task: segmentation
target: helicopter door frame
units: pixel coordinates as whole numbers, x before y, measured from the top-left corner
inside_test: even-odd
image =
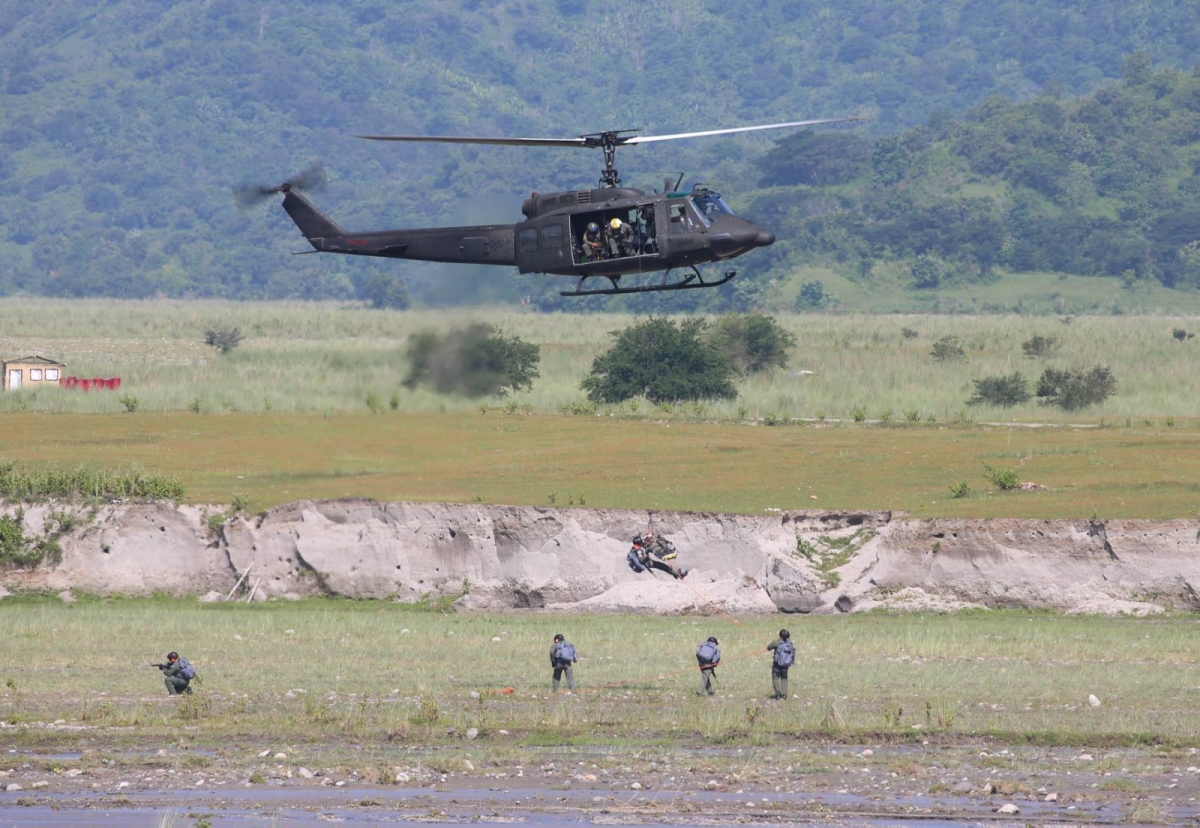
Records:
[[[519,273],[536,272],[549,272],[571,266],[573,258],[570,253],[572,247],[567,228],[569,221],[565,215],[554,215],[517,224],[516,233],[517,242],[516,249]]]
[[[570,223],[572,228],[570,243],[573,264],[586,267],[614,261],[656,259],[661,258],[664,238],[662,230],[664,220],[661,208],[662,199],[647,199],[641,202],[616,208],[609,206],[597,209],[577,212],[572,214]],[[637,231],[639,210],[647,207],[651,208],[655,227],[654,235],[647,238],[647,243],[653,243],[654,249],[650,252],[643,250],[627,256],[610,256],[605,228],[614,217],[619,218]],[[596,261],[585,262],[582,258],[582,237],[589,222],[595,222],[602,228],[601,237],[604,241],[602,257]]]

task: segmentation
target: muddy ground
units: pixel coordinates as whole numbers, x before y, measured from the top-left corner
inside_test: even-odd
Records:
[[[829,739],[778,739],[770,746],[537,747],[524,745],[522,733],[446,734],[450,746],[431,748],[377,741],[335,740],[297,746],[273,744],[268,735],[249,735],[217,745],[197,745],[184,725],[171,745],[148,741],[130,729],[34,722],[0,727],[0,826],[118,826],[374,825],[729,825],[1200,824],[1200,757],[1195,749],[1041,747],[939,735],[871,744],[849,744]]]

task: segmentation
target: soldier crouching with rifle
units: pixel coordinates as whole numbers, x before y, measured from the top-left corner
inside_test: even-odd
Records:
[[[152,664],[150,666],[156,667],[164,673],[164,682],[170,695],[191,694],[190,682],[196,678],[196,671],[187,659],[180,657],[177,652],[171,651],[167,656],[167,662]]]

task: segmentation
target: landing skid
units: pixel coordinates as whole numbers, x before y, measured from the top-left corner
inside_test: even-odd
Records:
[[[567,296],[617,295],[716,287],[731,281],[736,276],[736,271],[728,271],[718,280],[706,281],[696,266],[688,266],[692,273],[674,282],[668,282],[672,268],[664,272],[661,283],[627,286],[623,287],[619,285],[620,276],[582,276],[574,291],[561,291],[560,295]],[[585,290],[584,286],[588,278],[608,278],[612,287]]]

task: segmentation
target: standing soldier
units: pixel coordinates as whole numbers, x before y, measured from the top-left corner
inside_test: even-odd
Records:
[[[773,651],[772,676],[772,683],[774,692],[773,699],[779,700],[788,698],[788,669],[793,665],[795,658],[795,646],[790,640],[790,632],[786,629],[780,629],[779,638],[767,646],[768,651]]]
[[[180,657],[177,652],[171,651],[167,656],[167,662],[154,665],[164,673],[164,682],[170,695],[185,694],[192,694],[190,683],[196,676],[196,671],[187,659]]]
[[[552,692],[558,692],[561,677],[565,674],[569,694],[574,691],[573,672],[572,666],[577,660],[577,654],[573,645],[566,641],[562,634],[556,634],[550,652],[550,659],[553,670],[552,685]]]
[[[714,695],[715,691],[712,685],[715,668],[719,665],[721,657],[718,638],[711,636],[697,648],[696,654],[700,671],[700,684],[696,695]]]

